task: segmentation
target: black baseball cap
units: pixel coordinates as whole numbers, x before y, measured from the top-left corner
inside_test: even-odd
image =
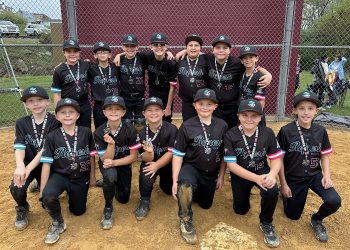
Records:
[[[238,113],[241,113],[247,111],[252,111],[257,113],[261,115],[263,114],[263,110],[261,105],[260,102],[254,99],[252,99],[242,100],[238,108]]]
[[[156,44],[154,43],[163,44],[167,44],[168,42],[167,43],[167,38],[165,34],[161,33],[154,33],[153,35],[152,33],[151,40],[151,44]]]
[[[138,45],[138,41],[135,35],[131,34],[127,34],[123,36],[122,40],[122,44],[125,45],[133,45],[137,46]]]
[[[185,40],[185,45],[187,46],[188,43],[192,41],[195,41],[199,43],[201,47],[203,45],[203,41],[201,37],[199,35],[195,34],[191,34],[187,36]]]
[[[258,56],[257,51],[255,46],[245,45],[246,46],[242,46],[240,49],[240,53],[239,57],[240,59],[245,55],[249,54],[257,56],[257,54]]]
[[[55,113],[57,113],[62,107],[69,106],[73,107],[79,114],[80,112],[80,107],[78,102],[70,98],[63,98],[58,101],[55,109]]]
[[[79,45],[77,41],[72,39],[68,39],[70,40],[65,40],[63,44],[63,50],[70,48],[74,48],[78,50],[79,51],[81,50]]]
[[[39,86],[31,86],[25,89],[24,89],[22,97],[19,99],[23,102],[25,102],[28,98],[33,97],[35,96],[44,98],[45,99],[49,99],[49,97],[47,91],[43,88]]]
[[[321,103],[318,97],[314,92],[310,91],[305,91],[298,94],[299,95],[294,96],[293,101],[293,106],[295,109],[297,105],[302,101],[308,101],[312,102],[316,104],[317,108],[319,108]]]
[[[110,52],[111,52],[111,49],[108,43],[100,41],[99,41],[95,43],[93,49],[94,53],[95,53],[99,50],[106,50]]]
[[[212,101],[216,103],[217,103],[216,94],[214,90],[206,88],[202,89],[199,89],[196,94],[194,99],[194,103],[195,102],[202,99],[207,99]]]
[[[231,49],[231,41],[229,37],[224,35],[220,35],[218,36],[213,40],[212,44],[213,48],[217,43],[221,42],[227,44]]]
[[[102,108],[104,109],[108,106],[113,105],[118,105],[122,107],[124,109],[126,109],[125,103],[123,97],[119,96],[115,96],[113,95],[111,96],[107,96],[105,100]]]
[[[147,98],[144,103],[143,110],[146,110],[147,107],[151,105],[157,105],[161,107],[161,109],[164,109],[163,103],[161,99],[157,97],[149,97],[151,98]]]

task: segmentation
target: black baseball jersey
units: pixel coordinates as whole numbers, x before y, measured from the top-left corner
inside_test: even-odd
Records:
[[[162,126],[156,138],[152,141],[154,153],[154,157],[153,161],[156,161],[163,156],[166,152],[170,152],[172,153],[174,145],[178,130],[176,126],[166,121],[163,121]],[[140,132],[139,134],[140,140],[141,143],[146,140],[146,126],[144,126]],[[149,138],[153,138],[154,137],[154,133],[149,128],[148,133]],[[140,143],[139,152],[141,155],[144,151]],[[144,162],[141,163],[141,168],[146,163]],[[171,163],[168,164],[171,165]]]
[[[217,72],[215,65],[215,59],[214,55],[210,54],[205,54],[207,60],[208,70],[208,86],[216,92],[217,99],[219,104],[237,104],[239,97],[239,84],[242,74],[246,71],[244,66],[237,57],[230,55],[228,58],[224,71],[222,72],[223,65],[217,63]],[[222,74],[221,78],[219,83],[219,76]]]
[[[39,140],[37,140],[33,128],[31,116],[26,116],[21,118],[16,121],[15,137],[14,144],[14,150],[25,150],[25,154],[24,163],[26,165],[30,163],[34,158],[39,150],[40,151],[39,146],[43,147],[47,134],[52,131],[60,127],[60,123],[56,120],[55,116],[50,113],[48,113],[47,121],[45,127],[43,138],[41,145],[38,145],[40,140],[43,125],[44,122],[39,125],[35,124],[37,132],[38,138]]]
[[[196,60],[189,60],[191,68],[189,68],[187,58],[185,58],[176,64],[177,68],[176,70],[179,84],[179,93],[181,98],[184,102],[188,102],[192,103],[194,101],[194,97],[198,90],[204,88],[208,87],[207,82],[208,70],[206,60],[204,55],[200,55],[197,62],[195,67]],[[194,79],[191,81],[192,77]]]
[[[140,93],[141,96],[143,96],[145,91],[145,76],[146,64],[145,55],[142,51],[142,53],[137,53],[133,59],[129,59],[125,56],[121,56],[120,61],[120,90],[121,96],[126,96],[130,93]]]
[[[291,122],[281,128],[277,136],[277,138],[282,149],[284,154],[284,169],[286,175],[299,176],[305,176],[314,175],[322,171],[320,164],[320,160],[322,155],[327,155],[332,153],[332,148],[328,136],[326,129],[322,126],[318,124],[312,124],[310,129],[306,129],[300,126],[302,132],[307,149],[309,152],[308,158],[311,164],[307,167],[303,166],[302,163],[305,158],[303,147],[300,135],[295,122]]]
[[[70,98],[76,100],[83,100],[88,98],[88,72],[90,65],[88,61],[79,60],[79,77],[78,74],[78,63],[69,66],[71,70],[72,74],[70,72],[68,68],[66,63],[62,63],[54,69],[53,80],[51,90],[54,93],[60,93],[62,98]],[[79,79],[76,83],[74,79]],[[74,76],[73,78],[72,73]]]
[[[162,61],[157,61],[153,52],[150,52],[145,55],[147,65],[148,75],[148,79],[149,89],[152,94],[157,93],[160,95],[167,95],[170,89],[170,85],[176,85],[176,64],[174,60],[167,60],[167,54]],[[158,97],[158,95],[154,95]]]
[[[130,150],[137,150],[140,146],[139,139],[136,131],[132,124],[126,122],[122,122],[122,126],[119,132],[116,137],[113,137],[115,141],[115,150],[114,159],[119,159],[124,157],[130,154]],[[95,142],[97,151],[99,156],[102,157],[106,151],[108,144],[103,139],[105,127],[106,128],[108,123],[104,123],[99,127],[95,130],[94,135]]]
[[[210,153],[206,151],[207,144],[202,126],[198,116],[196,116],[185,121],[179,129],[176,141],[175,142],[173,150],[173,155],[183,157],[183,163],[190,163],[197,168],[211,176],[217,176],[223,156],[223,139],[228,127],[225,121],[216,117],[212,117],[211,126],[204,125],[209,141],[208,149],[210,147]]]
[[[258,136],[256,148],[253,158],[254,164],[248,164],[252,161],[247,149],[241,132],[238,126],[232,128],[226,133],[224,141],[224,147],[225,145],[224,154],[224,161],[228,163],[236,163],[240,166],[254,173],[259,172],[263,169],[269,167],[266,159],[272,160],[277,159],[283,157],[283,153],[276,139],[274,132],[270,128],[258,126]],[[255,139],[255,133],[251,137],[245,135],[250,152],[252,152]]]
[[[115,64],[109,63],[109,66],[105,68],[101,68],[103,74],[102,75],[99,67],[97,63],[91,63],[88,73],[88,78],[91,85],[91,90],[92,96],[95,101],[103,102],[106,97],[113,95],[118,95],[119,81],[119,73],[117,68]]]
[[[91,166],[90,157],[97,155],[91,131],[88,127],[78,126],[77,137],[76,157],[74,162],[73,161],[65,140],[60,128],[57,129],[48,134],[47,138],[45,142],[44,149],[40,162],[45,163],[51,164],[51,171],[67,176],[71,179],[77,179],[89,176]],[[72,136],[66,133],[67,139],[70,146],[71,150],[74,150],[74,141],[75,135]],[[73,162],[77,163],[77,170],[72,169]]]
[[[265,95],[266,97],[265,90],[267,88],[262,88],[257,85],[262,75],[261,72],[257,71],[258,72],[254,72],[252,76],[245,76],[245,74],[244,73],[240,81],[239,90],[240,96],[240,100],[252,99],[261,100],[265,100]],[[250,77],[250,82],[249,80]]]

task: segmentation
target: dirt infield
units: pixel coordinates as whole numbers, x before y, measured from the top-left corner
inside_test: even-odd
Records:
[[[100,188],[90,188],[88,199],[87,212],[78,218],[69,213],[67,203],[67,197],[63,197],[61,201],[63,216],[67,225],[67,230],[60,239],[51,249],[200,249],[200,244],[188,246],[182,240],[179,234],[177,211],[177,203],[170,197],[161,192],[157,183],[152,196],[150,215],[143,222],[136,221],[133,212],[136,208],[139,195],[138,188],[138,164],[134,164],[131,200],[125,206],[115,202],[115,223],[113,228],[107,232],[100,229],[99,223],[104,204],[103,194]],[[274,222],[281,239],[280,249],[349,249],[350,243],[350,207],[349,203],[350,189],[350,164],[348,158],[349,154],[350,130],[328,129],[330,138],[334,151],[331,157],[331,168],[332,178],[342,199],[342,206],[336,214],[326,219],[325,223],[329,234],[329,243],[325,244],[320,243],[315,239],[310,226],[310,216],[322,202],[314,193],[310,192],[302,218],[298,221],[291,221],[284,216],[280,199],[274,217]],[[0,174],[0,249],[45,249],[50,247],[45,245],[43,240],[46,234],[50,219],[46,211],[41,208],[37,200],[37,193],[28,193],[28,200],[31,206],[28,228],[21,232],[16,231],[14,225],[15,213],[14,209],[15,203],[10,195],[8,186],[14,170],[14,156],[12,148],[14,136],[14,129],[1,129],[0,134],[0,149],[1,155]],[[245,216],[235,215],[232,209],[232,197],[230,184],[227,177],[225,177],[225,184],[222,190],[216,193],[212,209],[204,210],[194,203],[194,223],[196,227],[199,240],[200,242],[207,232],[221,222],[238,229],[254,238],[260,249],[268,249],[264,244],[262,234],[258,226],[258,218],[260,207],[258,191],[253,189],[251,200],[252,210]],[[269,124],[276,132],[282,124]],[[244,249],[243,245],[238,249]]]

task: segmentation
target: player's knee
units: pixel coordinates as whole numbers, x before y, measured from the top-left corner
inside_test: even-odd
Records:
[[[122,195],[117,198],[118,202],[122,204],[126,204],[129,200],[129,195]]]
[[[243,215],[247,214],[250,209],[249,207],[247,208],[239,207],[235,207],[234,205],[233,209],[236,214]]]
[[[294,220],[299,220],[301,216],[301,213],[291,213],[287,211],[289,210],[285,211],[285,214],[289,219]]]
[[[86,206],[78,208],[76,208],[72,209],[74,208],[70,208],[70,211],[73,215],[78,216],[83,215],[86,211]]]
[[[334,209],[338,209],[341,205],[341,200],[340,196],[336,193],[335,194],[329,197],[325,200],[325,204],[326,204]]]
[[[44,207],[45,207],[49,208],[54,206],[56,205],[58,201],[58,197],[56,197],[48,195],[44,196],[43,194],[43,203]]]
[[[107,171],[103,177],[103,185],[107,186],[114,185],[115,182],[117,182],[117,174],[111,171]]]
[[[15,187],[13,182],[12,181],[9,188],[10,190],[10,192],[15,199],[18,198],[19,198],[25,195],[26,191],[26,189],[22,187],[20,188],[16,186]]]
[[[209,201],[205,202],[198,202],[198,205],[203,209],[207,209],[211,208],[213,202],[212,201]]]

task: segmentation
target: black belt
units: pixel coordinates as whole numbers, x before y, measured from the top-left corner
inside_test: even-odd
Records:
[[[120,95],[123,96],[131,98],[142,98],[144,97],[144,93],[124,93]]]

